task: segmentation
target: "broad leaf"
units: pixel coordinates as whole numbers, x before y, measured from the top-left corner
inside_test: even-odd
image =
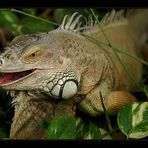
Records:
[[[50,123],[47,129],[47,139],[75,139],[76,137],[76,122],[75,118],[67,115],[63,116],[62,116],[54,118]]]
[[[87,135],[88,136],[84,138],[87,139],[93,139],[97,140],[104,139],[111,139],[113,138],[109,135],[108,131],[107,131],[104,129],[99,127],[95,124],[92,122],[90,122],[89,127],[89,131]]]
[[[101,139],[101,134],[100,130],[98,126],[92,122],[90,122],[89,127],[89,132],[93,140],[94,139]]]
[[[128,105],[118,112],[117,120],[118,124],[119,127],[122,132],[129,138],[134,138],[138,139],[143,138],[147,136],[148,136],[148,102],[135,102],[137,103],[130,104]]]
[[[90,121],[83,119],[79,117],[76,119],[77,132],[77,136],[76,139],[85,139],[85,137],[87,137],[89,129],[89,123]]]
[[[5,27],[11,32],[15,35],[17,35],[21,34],[21,30],[20,32],[21,29],[21,26],[19,25],[17,15],[16,17],[15,13],[8,11],[1,10],[0,13],[0,24],[4,27]]]
[[[38,32],[44,32],[49,31],[54,29],[54,26],[52,24],[45,22],[44,22],[40,20],[38,20],[34,18],[29,17],[25,17],[22,21],[22,23],[21,21],[22,27],[21,32],[24,34]]]

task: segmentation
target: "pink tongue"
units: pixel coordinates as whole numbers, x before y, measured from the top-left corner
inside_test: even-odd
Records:
[[[5,75],[0,76],[0,84],[3,84],[11,82],[21,78],[29,74],[31,72],[29,71],[25,71],[23,72],[9,73],[3,74]]]

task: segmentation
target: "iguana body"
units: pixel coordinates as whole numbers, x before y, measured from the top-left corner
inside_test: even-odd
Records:
[[[66,113],[71,115],[75,115],[75,106],[80,108],[92,116],[96,116],[104,112],[100,96],[100,91],[103,98],[103,102],[108,112],[112,113],[117,109],[130,102],[136,99],[126,91],[133,91],[136,85],[134,81],[129,78],[127,73],[117,58],[117,57],[111,48],[103,44],[97,44],[91,41],[86,37],[81,35],[79,31],[79,16],[73,21],[76,14],[74,14],[71,18],[68,23],[65,24],[66,16],[62,24],[58,29],[45,33],[37,33],[16,37],[1,55],[1,64],[0,71],[4,73],[9,73],[0,77],[0,84],[4,89],[9,90],[14,94],[14,98],[13,103],[15,107],[15,113],[10,133],[10,138],[44,138],[45,134],[45,130],[38,126],[38,122],[44,120],[50,121],[54,116]],[[118,12],[112,11],[112,13],[101,21],[102,27],[112,45],[135,56],[142,57],[142,50],[144,39],[141,40],[144,30],[140,31],[135,29],[129,19],[124,18],[123,15]],[[142,64],[127,56],[117,52],[122,62],[128,66],[128,71],[137,83],[141,80],[142,74]],[[97,25],[87,27],[89,28],[82,32],[87,36],[91,36],[101,42],[108,43],[102,31]],[[148,20],[144,19],[141,27],[147,28]],[[146,12],[140,14],[146,17],[148,16],[148,11],[143,10]],[[112,97],[117,93],[122,96]]]

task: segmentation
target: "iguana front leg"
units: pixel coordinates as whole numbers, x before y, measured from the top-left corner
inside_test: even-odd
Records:
[[[79,105],[80,109],[88,113],[92,116],[96,116],[104,112],[101,101],[100,96],[100,91],[104,99],[103,101],[105,105],[107,103],[105,103],[108,96],[111,91],[111,88],[107,88],[111,85],[109,85],[105,82],[101,82],[103,83],[99,82],[102,84],[97,84],[89,93],[84,96],[82,97],[84,97],[80,103]]]
[[[137,101],[136,100],[136,99],[132,94],[127,91],[118,90],[118,85],[117,76],[116,79],[112,76],[114,76],[113,69],[112,70],[109,66],[109,64],[105,64],[104,68],[102,70],[103,72],[101,78],[100,76],[100,80],[87,94],[82,96],[84,98],[80,99],[82,100],[79,105],[79,108],[84,111],[88,113],[92,116],[96,116],[102,113],[104,113],[104,111],[102,103],[103,103],[107,112],[112,115],[117,113],[121,108],[131,102]],[[100,95],[101,92],[101,96]],[[100,97],[102,96],[102,98]]]
[[[113,115],[114,115],[123,107],[129,103],[137,101],[136,100],[136,99],[132,94],[127,91],[111,91],[109,92],[101,98],[100,93],[102,94],[102,91],[104,95],[104,93],[106,84],[105,83],[99,86],[99,87],[95,89],[89,94],[85,96],[85,100],[84,98],[79,105],[80,109],[88,113],[92,116],[96,116],[104,112],[105,112],[103,105],[104,105],[106,110],[108,114]],[[106,91],[108,91],[107,89]]]

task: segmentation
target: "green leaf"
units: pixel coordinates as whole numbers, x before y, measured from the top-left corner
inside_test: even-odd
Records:
[[[131,124],[132,120],[132,111],[130,103],[129,105],[128,105],[124,108],[118,112],[117,120],[120,130],[126,135],[128,135],[130,130],[131,130],[132,126]]]
[[[76,119],[73,117],[66,115],[65,116],[55,117],[50,123],[47,129],[47,139],[75,139],[76,137]]]
[[[101,135],[102,137],[100,130],[98,126],[92,122],[90,122],[89,127],[89,132],[93,140],[94,139],[101,139]]]
[[[18,22],[18,18],[17,17],[13,12],[7,11],[2,10],[1,12],[0,10],[0,24],[4,27],[6,28],[15,35],[18,35],[22,33],[20,31],[21,27]]]
[[[21,31],[24,35],[25,34],[36,32],[44,32],[49,31],[54,29],[54,26],[51,24],[44,22],[40,20],[38,20],[34,18],[29,17],[25,17],[22,21],[21,23],[22,25]]]
[[[90,121],[83,119],[79,117],[76,119],[77,133],[76,139],[83,139],[88,135],[89,127],[89,123]]]
[[[118,124],[119,127],[122,132],[129,138],[133,138],[138,139],[143,138],[147,136],[148,136],[148,102],[135,102],[137,103],[130,104],[125,107],[118,112],[117,120]]]
[[[90,122],[89,126],[89,130],[87,134],[88,135],[85,135],[84,139],[93,139],[97,140],[104,139],[112,139],[112,138],[109,133],[109,132],[104,129],[99,127],[99,126],[92,122]]]
[[[28,14],[35,15],[36,13],[36,9],[25,8],[21,9],[25,12],[30,13]]]
[[[3,10],[1,10],[0,13],[0,23],[2,23],[6,25],[10,25],[10,23],[14,24],[18,23],[18,19],[16,15],[12,12]]]

